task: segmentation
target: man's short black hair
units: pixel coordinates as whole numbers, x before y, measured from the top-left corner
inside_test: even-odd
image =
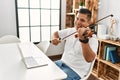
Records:
[[[88,18],[89,21],[91,18],[91,13],[92,15],[91,11],[85,8],[81,8],[79,11],[79,13],[84,14],[86,14]]]

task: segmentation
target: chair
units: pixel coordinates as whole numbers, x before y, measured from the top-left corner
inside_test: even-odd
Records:
[[[43,41],[39,43],[36,45],[43,53],[46,53],[47,49],[49,46],[50,42],[48,41]]]
[[[18,37],[11,35],[4,35],[6,36],[2,36],[0,39],[0,44],[11,43],[16,43],[20,42],[20,39]]]
[[[64,51],[64,49],[65,41],[60,41],[62,42],[57,45],[54,45],[51,43],[48,48],[46,52],[47,57],[48,56],[61,55]]]
[[[79,80],[87,80],[91,73],[96,59],[96,56],[94,60],[93,60],[89,69],[89,71],[87,75],[81,79]]]
[[[64,46],[65,42],[63,41],[57,45],[54,45],[52,44],[48,41],[43,41],[38,44],[37,45],[37,46],[42,52],[43,50],[43,54],[44,53],[48,56],[52,56],[62,54],[64,50]]]

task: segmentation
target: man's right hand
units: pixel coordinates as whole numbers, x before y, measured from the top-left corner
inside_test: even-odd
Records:
[[[52,44],[57,45],[62,41],[57,38],[54,39],[52,39],[51,42]]]

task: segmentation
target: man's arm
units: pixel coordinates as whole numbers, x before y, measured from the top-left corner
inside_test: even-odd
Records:
[[[93,61],[96,55],[92,50],[90,47],[89,43],[81,43],[82,47],[83,55],[86,61],[89,62]]]
[[[58,31],[56,31],[55,33],[54,31],[51,41],[52,44],[57,45],[61,42],[59,39]]]
[[[79,28],[78,31],[78,36],[81,42],[82,49],[83,53],[83,55],[86,61],[89,62],[93,61],[96,55],[92,49],[91,48],[88,41],[86,42],[82,42],[86,39],[85,36],[90,37],[87,35],[83,36],[83,33],[87,30],[89,29],[83,28]],[[87,39],[89,39],[88,37]],[[94,44],[93,43],[93,45],[94,45]]]

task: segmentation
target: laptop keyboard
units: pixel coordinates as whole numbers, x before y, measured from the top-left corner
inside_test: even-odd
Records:
[[[43,59],[39,60],[41,59],[37,60],[33,57],[32,56],[30,57],[25,57],[24,60],[27,68],[29,69],[39,67],[49,65],[41,60]]]

